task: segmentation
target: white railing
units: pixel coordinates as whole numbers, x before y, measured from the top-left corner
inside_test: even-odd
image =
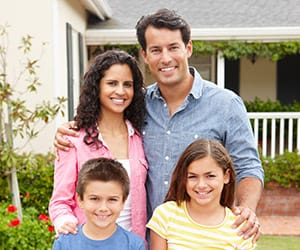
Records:
[[[269,156],[274,158],[276,154],[282,154],[286,149],[290,152],[297,150],[300,154],[300,112],[261,112],[263,113],[255,112],[249,112],[248,115],[252,125],[255,139],[257,146],[261,148],[262,157]]]

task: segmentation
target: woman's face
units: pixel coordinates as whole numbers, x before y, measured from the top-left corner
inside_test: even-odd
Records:
[[[134,85],[132,73],[130,67],[126,64],[113,64],[109,69],[105,71],[104,76],[100,81],[100,92],[99,97],[102,109],[102,114],[109,113],[123,113],[126,108],[131,104],[134,94]]]

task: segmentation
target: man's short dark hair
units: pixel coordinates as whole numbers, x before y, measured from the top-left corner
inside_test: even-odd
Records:
[[[156,12],[155,13],[143,16],[140,18],[136,25],[136,33],[138,41],[144,51],[146,51],[146,47],[147,47],[145,36],[145,32],[148,26],[152,26],[156,28],[166,28],[172,30],[180,30],[182,38],[183,41],[186,46],[190,40],[190,27],[188,23],[178,14],[175,11],[167,9],[161,9]]]

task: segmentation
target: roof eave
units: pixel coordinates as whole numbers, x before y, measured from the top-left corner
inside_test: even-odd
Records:
[[[112,10],[106,0],[80,0],[83,5],[85,8],[85,9],[89,11],[98,17],[99,19],[104,21],[112,16]]]
[[[283,41],[300,40],[300,27],[275,27],[251,28],[246,27],[242,28],[203,28],[191,29],[191,36],[192,40],[208,40],[212,41],[221,40],[240,40],[245,41],[276,42]],[[122,44],[137,44],[135,29],[88,29],[86,32],[86,45]]]

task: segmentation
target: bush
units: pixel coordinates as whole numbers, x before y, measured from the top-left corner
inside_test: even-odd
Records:
[[[4,172],[0,173],[1,176],[0,181],[0,187],[1,191],[0,196],[1,203],[0,204],[0,249],[10,249],[14,250],[21,249],[51,249],[53,241],[54,233],[52,232],[54,229],[49,220],[48,213],[48,208],[49,200],[51,196],[53,188],[54,156],[51,152],[45,155],[41,154],[31,155],[29,162],[27,157],[23,159],[24,163],[23,166],[18,168],[18,176],[22,207],[23,218],[21,224],[17,216],[17,212],[13,209],[9,209],[9,213],[7,208],[13,208],[13,206],[9,206],[11,199],[11,195],[9,191],[7,181]]]
[[[29,207],[23,210],[23,216],[22,223],[17,217],[17,208],[12,205],[7,205],[7,203],[1,202],[0,205],[0,213],[1,217],[0,224],[0,249],[6,249],[15,250],[22,249],[31,250],[42,249],[44,250],[52,248],[55,232],[54,234],[54,228],[46,214],[41,214],[33,207]]]
[[[50,152],[47,154],[42,154],[32,155],[31,160],[21,168],[19,167],[17,171],[19,186],[21,197],[22,206],[25,208],[29,207],[33,207],[42,213],[47,213],[48,206],[49,200],[51,196],[53,188],[54,161],[55,156]],[[9,191],[7,181],[4,172],[0,173],[0,187],[2,191],[0,195],[0,200],[9,203],[11,202],[11,195]]]
[[[272,182],[276,182],[282,187],[295,187],[300,188],[300,155],[296,152],[291,152],[285,151],[283,155],[278,155],[273,159],[269,157],[262,158],[262,163],[265,173],[265,184]]]
[[[249,112],[300,112],[300,102],[296,101],[295,101],[291,104],[285,105],[281,104],[281,102],[277,100],[275,101],[268,100],[264,101],[257,97],[253,100],[255,101],[246,101],[244,102],[247,110]]]

